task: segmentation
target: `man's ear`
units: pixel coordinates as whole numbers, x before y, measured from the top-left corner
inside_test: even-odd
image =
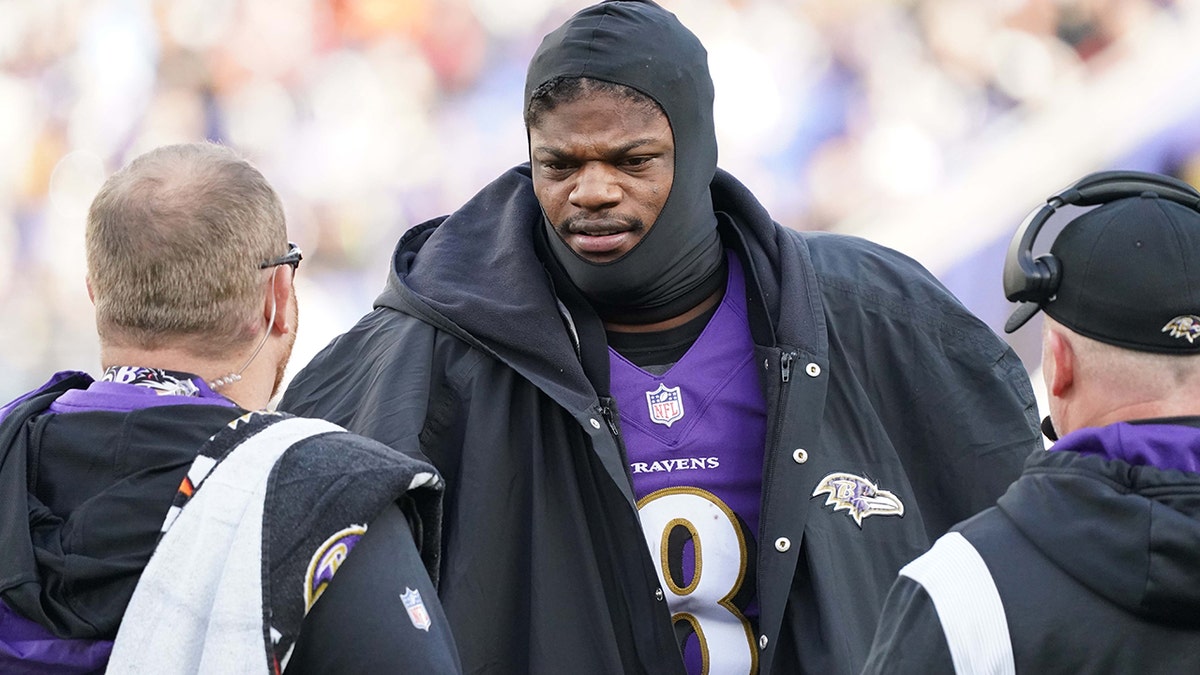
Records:
[[[294,301],[292,286],[294,282],[294,271],[285,265],[281,265],[273,268],[270,286],[270,293],[264,304],[264,318],[269,324],[269,330],[282,334],[286,334],[293,328],[288,321],[292,314],[290,303]]]
[[[1056,397],[1062,397],[1074,384],[1075,357],[1073,348],[1066,338],[1057,331],[1051,330],[1046,332],[1047,348],[1047,355],[1052,361],[1049,380],[1047,386],[1049,393]]]
[[[85,283],[89,300],[95,305],[94,293],[91,285],[90,278],[85,279]]]

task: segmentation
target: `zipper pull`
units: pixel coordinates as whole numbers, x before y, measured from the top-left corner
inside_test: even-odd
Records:
[[[781,355],[781,374],[782,382],[786,383],[790,381],[792,365],[795,360],[797,355],[796,352],[788,352]]]
[[[614,412],[612,408],[605,404],[600,404],[599,408],[600,408],[601,415],[604,419],[610,431],[615,438],[619,438],[620,434],[614,418]]]

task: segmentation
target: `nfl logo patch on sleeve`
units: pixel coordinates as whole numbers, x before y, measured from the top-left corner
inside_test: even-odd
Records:
[[[427,632],[431,629],[432,622],[418,590],[406,587],[405,592],[400,596],[412,623],[416,628]]]
[[[684,410],[680,388],[676,387],[669,388],[660,382],[658,389],[646,393],[651,421],[669,427],[684,416]]]

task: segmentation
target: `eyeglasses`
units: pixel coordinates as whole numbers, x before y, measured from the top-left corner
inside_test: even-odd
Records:
[[[282,265],[291,265],[295,271],[303,258],[301,250],[297,244],[290,242],[288,252],[283,255],[273,259],[265,261],[260,264],[260,269],[266,269]]]

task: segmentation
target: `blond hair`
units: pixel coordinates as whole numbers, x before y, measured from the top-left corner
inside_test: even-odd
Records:
[[[286,227],[280,198],[259,171],[229,148],[208,142],[163,146],[138,157],[106,181],[90,206],[86,231],[87,277],[95,301],[97,328],[102,342],[122,347],[152,350],[177,346],[209,357],[252,340],[259,324],[265,276],[259,265],[287,251]]]

